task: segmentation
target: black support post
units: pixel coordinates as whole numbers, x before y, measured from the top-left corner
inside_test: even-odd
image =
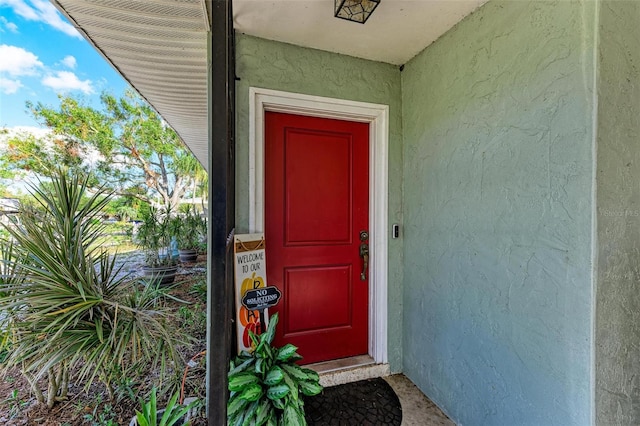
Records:
[[[226,426],[227,382],[227,372],[230,357],[234,347],[232,343],[234,307],[233,260],[233,235],[235,224],[235,155],[234,138],[235,116],[235,81],[233,32],[231,0],[209,0],[206,5],[211,29],[208,39],[208,51],[209,73],[208,85],[209,105],[208,109],[209,129],[209,221],[208,278],[207,413],[209,426]]]

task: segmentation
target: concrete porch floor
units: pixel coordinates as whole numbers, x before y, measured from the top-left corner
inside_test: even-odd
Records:
[[[405,376],[400,374],[384,377],[384,379],[394,390],[400,401],[402,409],[402,426],[454,426],[456,425]]]

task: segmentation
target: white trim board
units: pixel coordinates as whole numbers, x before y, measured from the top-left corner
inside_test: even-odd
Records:
[[[388,144],[389,107],[383,105],[306,95],[251,87],[249,91],[250,100],[249,171],[249,229],[251,233],[264,232],[264,119],[265,111],[281,112],[318,117],[333,118],[370,123],[370,172],[369,185],[370,257],[371,267],[369,281],[369,354],[376,363],[388,363],[387,340],[388,310],[387,306],[388,276]]]

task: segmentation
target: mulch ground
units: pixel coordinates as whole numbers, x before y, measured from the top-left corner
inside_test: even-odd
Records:
[[[69,426],[76,425],[108,426],[127,425],[139,406],[139,398],[147,394],[148,390],[156,383],[152,383],[155,374],[151,371],[147,378],[135,383],[129,383],[119,389],[118,401],[110,401],[104,385],[98,382],[93,383],[87,392],[83,387],[71,384],[67,400],[58,403],[50,410],[39,405],[32,395],[28,384],[19,371],[3,369],[0,364],[0,424],[7,425]],[[179,330],[195,339],[195,343],[179,348],[185,363],[206,349],[206,257],[200,256],[197,262],[181,267],[175,284],[168,293],[185,302],[173,301],[168,302],[174,313],[173,317]],[[185,385],[185,395],[198,397],[204,401],[205,397],[205,375],[204,356],[196,357],[193,367],[188,369]],[[180,386],[183,370],[176,374],[171,388],[172,392]],[[196,426],[206,424],[205,418],[195,418],[191,424]],[[170,394],[158,402],[160,407]]]

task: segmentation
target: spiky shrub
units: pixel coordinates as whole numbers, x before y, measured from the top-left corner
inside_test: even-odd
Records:
[[[11,351],[5,363],[10,367],[19,367],[30,383],[38,401],[52,408],[57,398],[65,398],[69,381],[69,371],[74,370],[77,375],[73,378],[88,387],[95,378],[102,380],[113,396],[112,382],[122,376],[131,377],[148,365],[175,363],[179,359],[175,347],[177,333],[169,330],[168,313],[159,303],[159,290],[152,286],[142,286],[119,273],[115,256],[111,257],[100,245],[103,227],[97,217],[110,198],[102,190],[89,194],[87,190],[88,177],[70,176],[61,169],[50,183],[32,189],[36,207],[22,208],[14,225],[6,228],[13,242],[10,267],[19,278],[0,282],[0,312],[12,313],[0,320],[0,325],[11,329]],[[46,376],[49,381],[45,399],[37,380]]]
[[[323,387],[319,385],[319,376],[315,371],[300,367],[294,363],[302,358],[294,345],[290,344],[277,348],[271,346],[278,321],[278,314],[271,316],[266,333],[257,336],[249,330],[250,337],[255,348],[251,353],[244,351],[231,362],[228,378],[228,388],[231,393],[227,407],[228,425],[306,425],[303,396],[312,396],[320,393]]]
[[[9,294],[6,289],[21,282],[20,272],[17,268],[16,262],[14,261],[16,254],[13,241],[0,236],[0,298],[8,296]],[[4,309],[0,309],[0,364],[4,363],[10,351],[11,347],[13,327],[12,327],[15,316],[13,310]]]

